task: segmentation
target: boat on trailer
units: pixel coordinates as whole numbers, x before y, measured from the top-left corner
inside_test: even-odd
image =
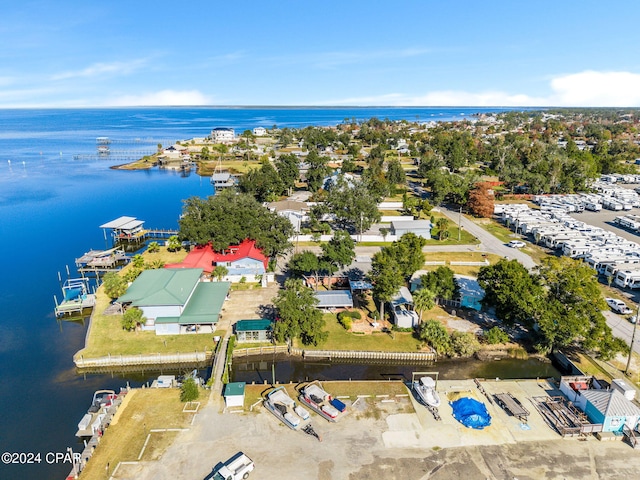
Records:
[[[296,430],[301,429],[304,425],[309,417],[309,413],[305,409],[300,407],[296,403],[288,394],[282,386],[276,388],[267,394],[263,404],[269,411],[291,429]]]
[[[313,381],[301,389],[300,400],[304,404],[308,406],[317,413],[330,422],[335,422],[343,415],[346,410],[346,405],[339,400],[334,398],[327,392],[323,389],[318,381]]]
[[[430,407],[436,407],[436,408],[440,406],[440,398],[436,390],[436,381],[431,377],[425,376],[420,378],[418,382],[414,382],[413,386],[414,390],[424,404]]]

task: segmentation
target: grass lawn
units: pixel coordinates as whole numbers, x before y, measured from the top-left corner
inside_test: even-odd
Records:
[[[137,331],[131,332],[123,330],[121,326],[121,315],[103,315],[104,310],[110,305],[110,300],[104,293],[103,287],[97,290],[97,303],[92,316],[91,325],[85,348],[77,352],[75,356],[90,358],[112,355],[125,355],[158,353],[163,354],[182,352],[210,351],[214,348],[213,335],[209,334],[169,335],[158,336],[152,331]],[[180,262],[186,256],[186,252],[182,251],[172,253],[161,247],[159,252],[143,254],[146,263],[151,263],[157,260],[166,263]],[[129,264],[123,271],[131,267]],[[215,335],[220,335],[216,331]]]
[[[491,265],[496,263],[503,257],[493,254],[485,254],[481,252],[437,252],[433,253],[425,253],[425,261],[445,261],[447,266],[456,274],[471,276],[477,276],[481,266],[450,265],[450,261],[481,262],[486,259]],[[427,265],[423,268],[431,271],[437,269],[440,265]]]
[[[108,463],[111,474],[120,461],[137,461],[150,429],[188,428],[194,414],[182,412],[184,404],[179,401],[179,389],[138,389],[129,393],[130,398],[126,400],[127,404],[120,408],[116,421],[106,430],[98,446],[81,475],[82,479],[103,479],[109,477],[105,474]],[[149,442],[140,461],[147,461],[159,458],[173,441],[178,432],[164,432],[162,433],[151,433]],[[206,402],[206,394],[202,389],[199,401]]]
[[[458,241],[459,230],[457,224],[440,212],[432,211],[429,215],[434,219],[432,227],[432,239],[427,240],[427,245],[457,245],[480,244],[479,240],[463,228],[460,232],[460,240]],[[438,240],[436,236],[436,228],[435,226],[439,218],[445,218],[450,221],[448,230],[449,234],[448,238],[444,240]]]
[[[304,346],[297,339],[293,345],[298,348],[322,350],[345,350],[368,351],[380,351],[397,352],[404,351],[413,352],[419,350],[423,344],[410,333],[400,332],[393,332],[393,338],[388,333],[379,333],[364,335],[351,333],[344,329],[338,322],[335,314],[329,313],[324,315],[325,325],[325,330],[329,332],[328,340],[317,346]]]

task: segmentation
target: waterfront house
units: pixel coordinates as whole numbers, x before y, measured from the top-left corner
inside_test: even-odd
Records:
[[[266,129],[263,127],[255,127],[253,130],[253,135],[258,137],[263,136],[265,136],[267,133]]]
[[[233,128],[227,128],[220,127],[214,128],[211,132],[211,138],[214,143],[230,143],[235,141],[235,132]]]
[[[271,341],[271,337],[273,329],[273,322],[268,319],[256,319],[254,320],[241,320],[237,321],[234,327],[237,343],[253,342],[264,342]]]
[[[184,269],[165,269],[145,270],[140,275],[116,301],[125,307],[136,307],[141,309],[146,320],[142,330],[153,330],[159,335],[194,333],[212,333],[218,320],[230,287],[228,282],[201,282],[203,270],[196,268],[186,268]]]
[[[243,278],[248,282],[257,281],[266,274],[269,260],[256,245],[254,240],[246,239],[238,245],[231,246],[220,252],[214,252],[210,244],[195,247],[181,263],[168,264],[164,267],[170,269],[199,268],[209,275],[219,265],[224,266],[229,271],[223,280],[231,282],[239,282]]]
[[[638,429],[640,422],[640,408],[629,400],[618,388],[604,389],[598,380],[587,376],[561,376],[560,389],[567,398],[586,415],[590,422],[594,424],[602,424],[602,432],[623,432],[625,426],[632,430]]]

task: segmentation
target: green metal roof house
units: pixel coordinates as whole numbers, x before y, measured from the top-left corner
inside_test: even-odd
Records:
[[[218,320],[222,307],[230,286],[230,282],[200,282],[203,269],[157,269],[143,271],[122,296],[117,299],[118,303],[126,304],[140,308],[147,320],[144,329],[155,330],[157,335],[177,334],[190,332],[197,333],[209,333],[213,331],[213,326]]]
[[[238,343],[251,342],[257,342],[270,341],[273,328],[273,322],[268,319],[255,319],[253,320],[239,320],[235,325],[236,338]]]

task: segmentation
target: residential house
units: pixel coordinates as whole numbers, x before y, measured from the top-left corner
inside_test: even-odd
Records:
[[[431,239],[431,232],[432,226],[430,220],[403,220],[399,221],[391,221],[391,234],[400,237],[406,233],[413,233],[418,236],[428,239]]]
[[[217,265],[225,266],[228,272],[222,280],[233,282],[239,282],[243,278],[248,282],[254,282],[265,279],[269,260],[256,245],[254,240],[247,239],[238,245],[232,246],[221,252],[214,252],[210,244],[193,248],[181,263],[167,264],[165,268],[173,269],[200,268],[207,274],[211,274]],[[273,280],[273,275],[269,275],[269,281]]]
[[[159,335],[194,333],[212,333],[220,316],[223,304],[228,294],[230,282],[201,282],[203,270],[198,268],[187,269],[156,269],[143,271],[140,275],[116,301],[126,307],[138,307],[146,319],[143,330],[153,330]]]
[[[227,128],[220,127],[214,128],[211,132],[211,138],[214,143],[231,143],[235,141],[235,132],[233,128]]]
[[[253,135],[258,137],[263,136],[264,136],[267,134],[267,130],[263,127],[255,127],[253,130]]]

